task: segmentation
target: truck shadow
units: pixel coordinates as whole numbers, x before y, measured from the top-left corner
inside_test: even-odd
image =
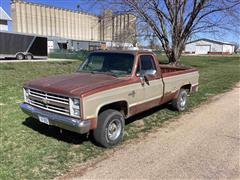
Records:
[[[80,134],[66,130],[63,129],[62,132],[59,127],[44,125],[46,124],[41,123],[36,119],[30,117],[26,119],[21,123],[25,126],[32,129],[33,130],[38,132],[43,135],[53,138],[57,139],[57,140],[72,144],[81,144],[86,141],[91,141],[92,143],[97,145],[94,140],[91,131],[89,135],[87,134]],[[131,117],[127,119],[126,120],[125,124],[127,125],[132,123],[138,120],[142,119],[163,109],[167,108],[172,110],[170,105],[166,104],[162,104],[164,105],[161,105],[143,112]]]
[[[127,119],[126,118],[125,124],[127,125],[132,123],[138,120],[142,119],[155,113],[163,109],[168,109],[172,111],[175,111],[172,106],[168,103],[166,103],[150,109],[141,113],[135,115]]]
[[[61,132],[60,128],[53,126],[49,126],[39,122],[38,120],[30,117],[26,119],[21,123],[25,126],[26,126],[31,129],[38,132],[43,135],[54,138],[60,141],[63,141],[67,143],[74,144],[81,144],[85,141],[88,141],[89,139],[87,135],[88,134],[80,134],[66,130],[62,130]]]

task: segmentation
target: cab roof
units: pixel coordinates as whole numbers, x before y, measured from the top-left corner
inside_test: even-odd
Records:
[[[127,54],[137,55],[140,54],[154,54],[154,52],[143,50],[96,50],[98,51],[94,51],[90,53],[112,53]]]

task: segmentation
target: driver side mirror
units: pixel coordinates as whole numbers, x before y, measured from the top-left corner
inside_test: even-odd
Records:
[[[142,85],[144,85],[145,82],[148,82],[148,77],[151,78],[152,77],[153,79],[156,75],[156,70],[148,70],[140,72],[138,76],[140,77]]]
[[[156,75],[156,70],[148,70],[140,72],[139,77],[145,77],[143,78],[150,77],[155,77]]]
[[[144,76],[145,76],[148,77],[146,76],[155,77],[156,75],[156,70],[147,70],[146,72],[145,70]]]

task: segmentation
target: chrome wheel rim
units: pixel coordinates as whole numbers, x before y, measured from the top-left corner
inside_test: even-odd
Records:
[[[187,99],[187,95],[185,94],[183,94],[180,98],[180,105],[181,107],[185,107]]]
[[[117,139],[120,135],[121,134],[121,130],[122,126],[120,120],[116,119],[112,120],[109,124],[107,128],[107,135],[109,140],[113,141]]]

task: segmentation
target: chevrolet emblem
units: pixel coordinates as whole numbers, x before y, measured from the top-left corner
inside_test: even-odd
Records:
[[[44,99],[41,101],[45,104],[48,104],[50,102],[46,99]]]

